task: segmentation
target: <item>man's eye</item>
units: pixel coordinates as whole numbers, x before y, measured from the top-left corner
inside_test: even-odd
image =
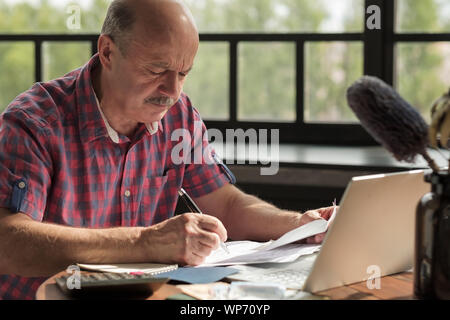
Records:
[[[180,72],[179,75],[182,77],[186,77],[187,75],[187,73]]]
[[[160,75],[164,73],[164,71],[156,72],[158,71],[148,70],[150,74],[155,75]]]

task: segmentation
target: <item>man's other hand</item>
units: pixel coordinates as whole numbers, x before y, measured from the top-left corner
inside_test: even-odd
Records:
[[[314,220],[321,219],[329,220],[332,214],[335,207],[334,206],[330,206],[308,211],[303,214],[300,220],[301,225],[302,225],[306,224]],[[324,232],[307,238],[302,241],[302,243],[313,244],[321,244],[326,234],[326,232]],[[336,210],[338,210],[338,207],[336,207]]]

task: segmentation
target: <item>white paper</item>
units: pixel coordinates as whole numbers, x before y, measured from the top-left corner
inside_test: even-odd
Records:
[[[261,250],[255,249],[262,243],[249,241],[238,241],[234,242],[228,242],[227,245],[231,254],[224,253],[223,250],[216,250],[211,253],[199,267],[245,264],[256,263],[280,263],[291,262],[303,255],[311,254],[319,250],[320,250],[321,244],[289,244],[269,250]]]
[[[303,255],[314,253],[320,249],[321,244],[299,244],[293,243],[301,240],[326,231],[329,223],[323,219],[319,219],[308,223],[288,232],[275,241],[269,241],[264,243],[251,241],[232,241],[226,243],[229,253],[225,252],[219,248],[211,253],[200,266],[212,266],[257,263],[276,262],[280,263],[293,261]]]
[[[264,244],[258,249],[263,250],[270,250],[290,243],[295,242],[326,231],[328,226],[327,221],[323,219],[318,219],[301,226],[286,233],[281,237],[275,241],[269,242],[271,243]]]

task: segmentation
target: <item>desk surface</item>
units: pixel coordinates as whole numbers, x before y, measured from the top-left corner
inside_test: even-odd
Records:
[[[410,271],[398,274],[382,277],[380,281],[380,289],[368,289],[366,282],[362,282],[331,289],[317,293],[316,295],[327,297],[333,300],[407,300],[414,299],[413,294],[413,275]],[[69,300],[70,298],[61,291],[57,286],[54,279],[66,273],[64,271],[53,276],[45,281],[38,289],[36,295],[36,300]],[[172,295],[181,293],[181,291],[177,286],[169,284],[165,284],[153,294],[145,299],[150,300],[163,300]]]
[[[330,299],[337,300],[409,300],[414,299],[413,288],[413,272],[405,272],[398,274],[382,277],[380,283],[380,289],[369,289],[366,282],[362,282],[331,289],[318,293],[318,295],[328,296]]]

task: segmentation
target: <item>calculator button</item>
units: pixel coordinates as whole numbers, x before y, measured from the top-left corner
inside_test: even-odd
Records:
[[[104,280],[106,279],[104,275],[102,274],[92,274],[91,277],[91,279],[96,280]]]
[[[95,279],[90,277],[91,276],[86,275],[82,275],[80,279],[80,280],[82,283],[86,283],[95,281]]]
[[[111,280],[118,280],[122,279],[121,276],[115,273],[107,273],[103,274],[106,275],[104,276]]]

